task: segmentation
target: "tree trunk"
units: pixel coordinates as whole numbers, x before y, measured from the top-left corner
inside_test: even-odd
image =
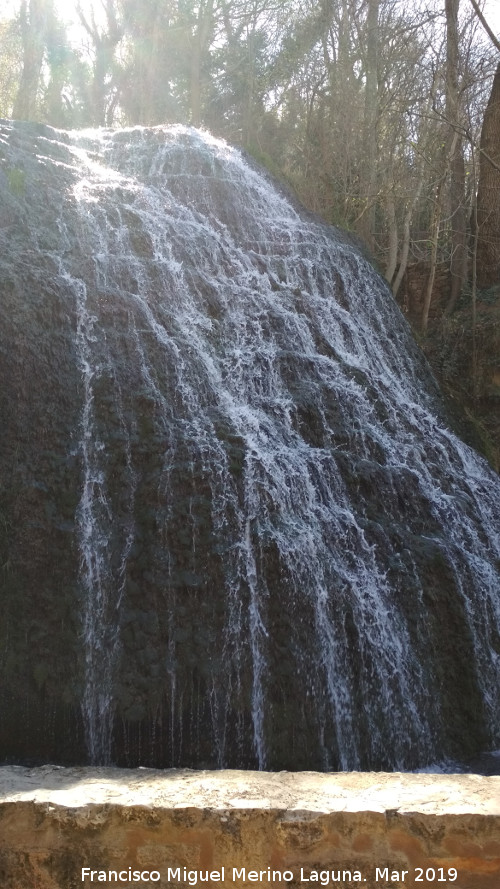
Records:
[[[394,297],[396,297],[403,279],[408,263],[409,252],[411,236],[411,225],[414,212],[418,204],[422,190],[424,178],[424,163],[423,158],[420,164],[419,177],[413,198],[405,214],[403,225],[403,237],[400,254],[400,262],[397,274],[392,283],[392,290]]]
[[[425,288],[421,320],[421,330],[423,334],[427,333],[429,314],[431,303],[437,263],[437,254],[442,205],[443,189],[443,179],[438,186],[433,213],[431,228],[431,251],[429,272]]]
[[[23,67],[18,90],[13,108],[13,118],[20,120],[32,120],[36,118],[37,97],[46,42],[47,22],[49,14],[49,3],[45,0],[23,0],[20,10],[21,37],[23,49]]]
[[[361,185],[363,192],[360,197],[365,206],[365,211],[359,216],[358,232],[373,252],[375,244],[376,197],[377,183],[377,135],[378,113],[378,67],[379,45],[379,16],[380,0],[369,0],[367,17],[366,72],[364,122],[363,142],[364,152],[364,173],[361,177]]]
[[[454,150],[450,162],[449,214],[451,230],[450,290],[447,311],[451,311],[462,291],[467,269],[466,235],[465,184],[465,170],[462,139],[458,134],[461,128],[459,96],[459,45],[458,24],[459,0],[445,0],[446,24],[446,115],[448,124],[453,132],[457,134]]]
[[[478,242],[477,247],[477,280],[479,288],[488,288],[500,282],[500,64],[499,62],[494,79],[492,89],[486,109],[483,124],[480,143],[479,181],[478,185],[477,208]]]
[[[477,258],[478,236],[477,213],[477,198],[474,187],[472,194],[472,227],[471,262],[471,314],[472,336],[472,370],[473,402],[475,407],[477,407],[479,392],[477,341]],[[472,155],[473,181],[475,185],[477,173],[476,156],[474,147],[472,144]]]
[[[191,52],[190,88],[191,108],[191,124],[196,127],[200,127],[202,120],[202,65],[209,42],[212,28],[214,0],[205,0],[199,5],[198,18],[195,32],[193,36]]]
[[[389,248],[387,262],[385,272],[385,278],[390,286],[396,271],[398,254],[398,229],[396,215],[396,206],[392,189],[386,200],[386,214],[388,233],[388,244]]]
[[[424,299],[421,320],[421,325],[422,333],[426,333],[427,329],[437,262],[438,245],[444,198],[444,186],[449,173],[452,160],[455,155],[458,132],[452,130],[450,133],[448,146],[445,146],[444,157],[443,172],[437,186],[436,194],[431,225],[431,246],[430,267],[424,295]]]

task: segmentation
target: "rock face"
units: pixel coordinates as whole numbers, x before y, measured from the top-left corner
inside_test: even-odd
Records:
[[[167,771],[94,769],[62,769],[49,766],[31,770],[15,767],[0,768],[0,879],[5,889],[67,889],[95,885],[157,886],[169,889],[193,885],[244,889],[251,886],[309,887],[323,885],[341,889],[362,885],[370,889],[417,889],[421,886],[456,886],[462,889],[497,889],[500,882],[500,779],[458,775],[344,774]],[[109,879],[109,870],[123,876]],[[135,879],[134,871],[144,875],[144,879]]]
[[[500,481],[489,467],[447,429],[435,383],[384,283],[345,238],[300,210],[235,151],[206,135],[179,128],[71,133],[4,121],[0,128],[0,552],[2,622],[0,626],[0,761],[290,768],[411,768],[497,746],[500,736]]]

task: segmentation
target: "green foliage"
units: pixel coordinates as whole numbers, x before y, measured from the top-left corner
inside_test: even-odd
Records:
[[[19,34],[14,21],[0,21],[0,117],[9,118],[12,113],[12,109],[18,85],[22,63],[22,52]]]
[[[246,146],[246,150],[251,157],[261,166],[268,170],[269,173],[274,177],[289,186],[292,184],[286,177],[275,157],[270,154],[254,143],[251,143]]]
[[[449,269],[454,255],[453,213],[449,213],[454,172],[445,166],[451,130],[460,134],[465,164],[457,201],[470,219],[477,172],[471,145],[477,142],[491,85],[486,74],[495,69],[498,59],[465,15],[460,48],[458,129],[447,120],[447,82],[450,66],[447,61],[444,4],[437,17],[426,3],[408,4],[387,0],[317,2],[313,0],[181,0],[89,0],[79,8],[80,32],[69,30],[53,0],[30,0],[44,27],[35,35],[26,14],[0,24],[0,115],[10,116],[20,93],[28,91],[34,119],[62,127],[97,125],[150,125],[194,122],[246,149],[259,163],[295,191],[305,205],[328,221],[365,239],[380,271],[403,290],[406,264],[416,262],[427,268],[435,246],[437,266]],[[43,59],[36,84],[22,77],[29,62],[29,36],[43,42]],[[20,197],[26,188],[23,170],[8,172],[11,191]],[[438,323],[443,312],[432,307],[430,324]]]

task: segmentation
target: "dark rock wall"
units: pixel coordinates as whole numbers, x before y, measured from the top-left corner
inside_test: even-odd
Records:
[[[114,762],[125,765],[267,766],[275,769],[416,767],[446,756],[466,756],[498,741],[500,589],[499,480],[478,457],[448,431],[435,383],[388,291],[367,262],[333,230],[298,212],[272,185],[226,146],[192,131],[159,129],[74,135],[6,121],[0,131],[0,554],[2,618],[0,630],[0,757],[13,761]]]

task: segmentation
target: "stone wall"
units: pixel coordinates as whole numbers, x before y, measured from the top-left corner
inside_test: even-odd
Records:
[[[258,886],[318,887],[384,889],[455,886],[459,889],[498,889],[500,885],[500,777],[363,773],[263,773],[236,771],[211,772],[96,769],[47,766],[42,768],[6,767],[0,768],[0,886],[4,889],[73,889],[92,886],[158,887],[221,886],[236,889]]]

